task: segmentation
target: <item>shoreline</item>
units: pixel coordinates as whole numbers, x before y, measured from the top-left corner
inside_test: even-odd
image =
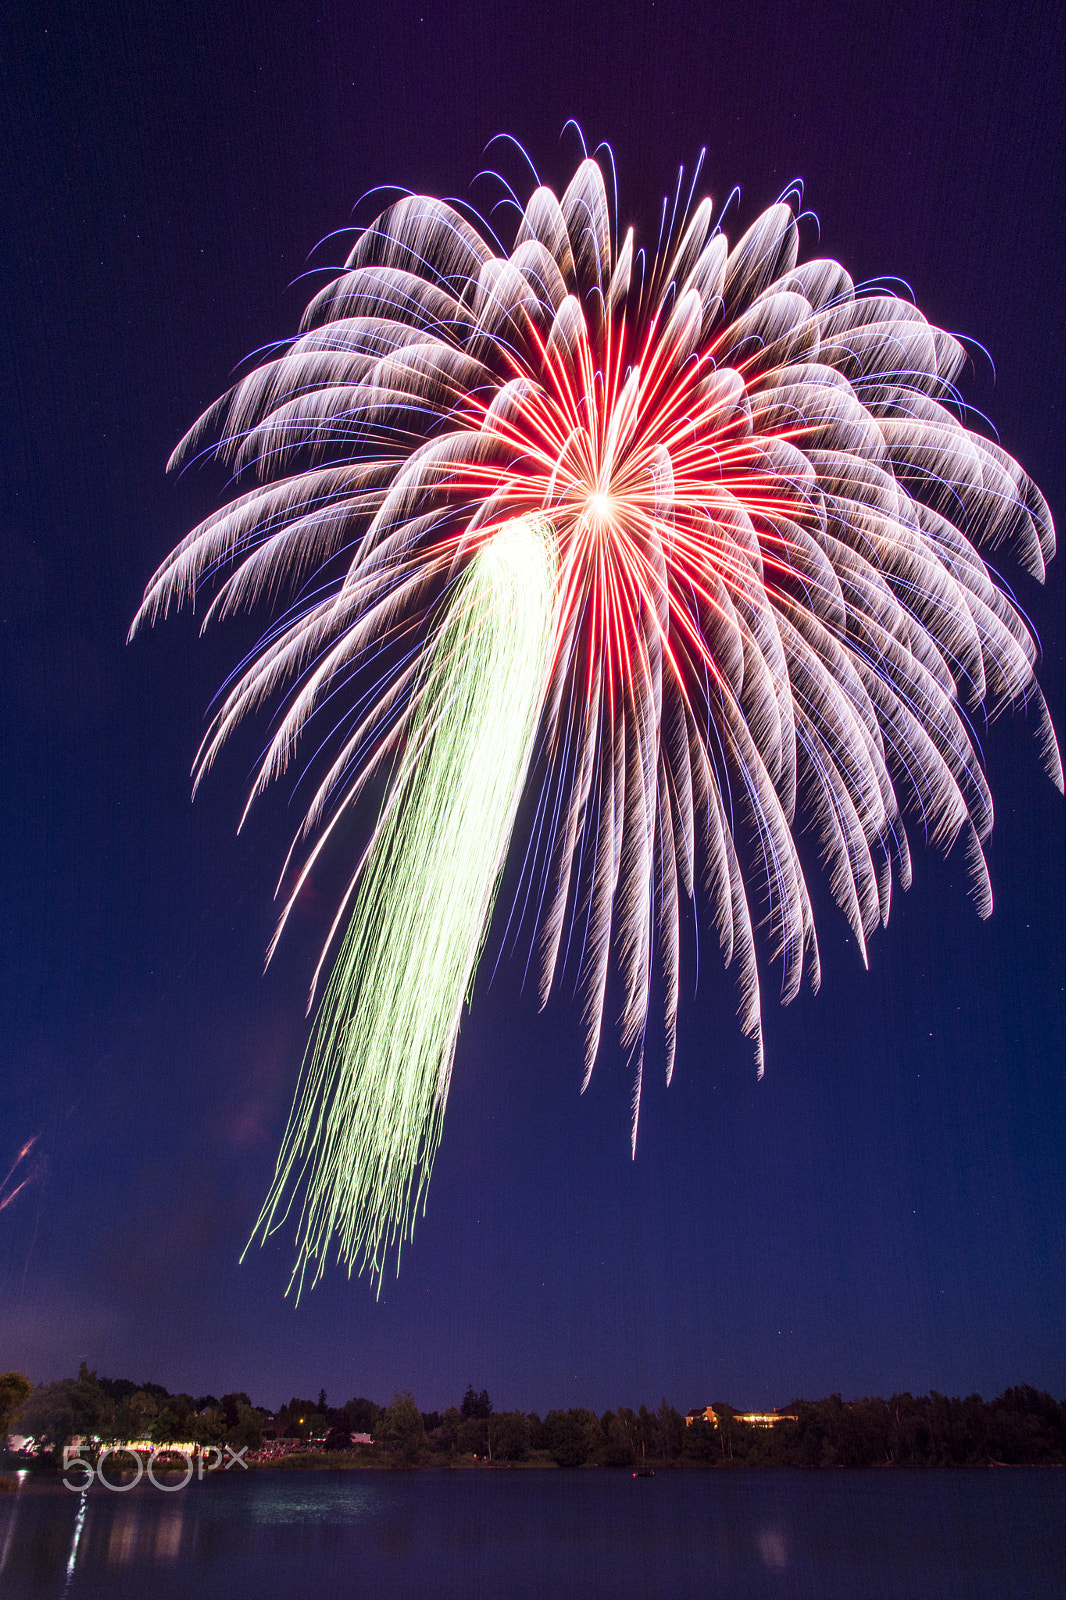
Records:
[[[678,1462],[659,1462],[643,1467],[604,1466],[598,1463],[584,1463],[576,1467],[561,1467],[551,1460],[512,1462],[462,1460],[406,1463],[385,1460],[323,1459],[322,1453],[311,1453],[299,1459],[248,1463],[248,1473],[279,1472],[333,1474],[351,1472],[373,1472],[393,1474],[488,1472],[558,1472],[576,1474],[596,1473],[631,1479],[713,1472],[739,1473],[858,1474],[945,1472],[973,1473],[1006,1470],[1050,1471],[1063,1469],[1064,1463],[1051,1462],[1006,1463],[989,1458],[985,1462],[932,1464],[884,1462],[873,1465],[823,1465]],[[0,1496],[21,1490],[20,1477],[28,1483],[62,1482],[62,1471],[57,1465],[24,1463],[15,1468],[0,1464]],[[171,1469],[160,1469],[165,1476]],[[206,1473],[205,1481],[215,1474]]]
[[[389,1472],[464,1471],[504,1471],[601,1472],[622,1477],[697,1472],[724,1472],[779,1471],[808,1473],[904,1471],[909,1472],[940,1471],[983,1471],[1004,1469],[1063,1470],[1063,1463],[1049,1462],[1008,1463],[992,1459],[973,1463],[913,1464],[888,1461],[862,1465],[804,1465],[780,1463],[655,1461],[623,1466],[607,1466],[593,1462],[574,1467],[562,1467],[552,1460],[498,1461],[463,1459],[452,1461],[429,1460],[411,1463],[383,1460],[346,1459],[331,1462],[322,1452],[310,1452],[304,1457],[249,1463],[250,1471],[359,1471],[376,1470]]]

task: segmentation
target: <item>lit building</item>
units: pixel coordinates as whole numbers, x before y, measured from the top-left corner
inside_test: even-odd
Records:
[[[781,1410],[777,1410],[767,1413],[738,1413],[728,1407],[729,1414],[733,1420],[761,1428],[771,1428],[781,1422],[788,1420],[798,1420],[796,1414]],[[686,1426],[690,1426],[697,1421],[707,1421],[716,1429],[719,1425],[719,1415],[714,1406],[709,1405],[701,1409],[697,1408],[689,1411],[685,1418]],[[727,1409],[719,1403],[719,1410],[723,1411]]]

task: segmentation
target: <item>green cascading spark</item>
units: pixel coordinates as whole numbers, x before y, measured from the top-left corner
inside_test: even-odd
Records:
[[[313,1262],[313,1283],[321,1275],[331,1235],[337,1234],[339,1258],[381,1280],[387,1250],[408,1236],[426,1189],[439,1140],[461,1014],[479,957],[533,747],[547,670],[556,584],[555,532],[544,517],[526,516],[508,522],[480,548],[457,584],[424,677],[392,795],[368,852],[353,913],[315,1025],[272,1188],[253,1234],[265,1237],[279,1227],[303,1189],[294,1282],[299,1291]]]

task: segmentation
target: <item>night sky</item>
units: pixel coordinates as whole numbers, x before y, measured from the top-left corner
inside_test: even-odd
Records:
[[[212,695],[266,620],[231,622],[202,641],[187,614],[125,645],[146,578],[225,487],[213,469],[165,478],[168,452],[250,351],[291,332],[321,275],[293,284],[309,265],[339,262],[343,239],[308,254],[374,184],[492,201],[478,174],[498,131],[519,137],[548,181],[565,182],[580,152],[566,118],[615,149],[622,220],[653,245],[661,196],[706,145],[705,186],[720,201],[741,185],[732,238],[799,176],[822,233],[806,224],[805,252],[836,255],[856,278],[905,278],[928,317],[988,348],[962,382],[1066,522],[1066,238],[1061,199],[1066,126],[1066,25],[1060,5],[638,0],[628,6],[543,0],[131,4],[23,7],[0,68],[3,222],[0,664],[3,770],[0,798],[0,1174],[33,1135],[26,1186],[0,1213],[0,1364],[44,1381],[89,1366],[198,1393],[242,1389],[267,1406],[325,1387],[331,1403],[410,1387],[423,1410],[456,1403],[470,1381],[502,1407],[785,1403],[793,1395],[997,1391],[1020,1380],[1066,1394],[1066,928],[1066,814],[1021,716],[981,730],[998,818],[989,853],[996,911],[981,924],[967,899],[961,861],[915,846],[915,883],[872,943],[869,974],[822,881],[810,874],[825,972],[821,993],[780,1010],[765,970],[767,1073],[759,1083],[705,922],[695,996],[690,932],[674,1085],[651,1045],[636,1162],[628,1154],[629,1069],[609,1041],[584,1098],[577,1006],[563,993],[539,1016],[518,955],[483,965],[462,1035],[428,1213],[382,1294],[335,1268],[297,1310],[285,1297],[293,1238],[237,1261],[268,1187],[306,1036],[305,991],[339,883],[323,873],[264,977],[274,886],[295,813],[282,786],[235,832],[265,722],[236,742],[191,804],[189,773]],[[1059,732],[1066,730],[1066,565],[1059,558],[1045,587],[1003,568],[1043,642],[1042,682]]]

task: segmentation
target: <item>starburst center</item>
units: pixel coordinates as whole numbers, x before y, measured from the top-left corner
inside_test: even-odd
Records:
[[[587,497],[585,505],[585,518],[592,527],[604,532],[609,531],[615,519],[617,508],[615,499],[609,492],[595,491]]]

